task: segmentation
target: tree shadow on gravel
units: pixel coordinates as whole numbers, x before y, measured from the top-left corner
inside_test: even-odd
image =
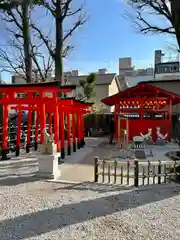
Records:
[[[43,181],[42,177],[41,179],[36,177],[32,175],[31,177],[29,173],[28,175],[15,176],[0,178],[0,186],[15,186],[21,184],[27,183],[31,183],[36,182],[41,180]]]
[[[120,194],[117,193],[110,196],[106,196],[95,199],[88,200],[77,203],[72,203],[53,208],[27,214],[10,219],[5,220],[1,221],[0,226],[0,239],[6,240],[15,239],[26,239],[38,236],[45,233],[66,227],[72,225],[97,218],[113,214],[124,210],[131,209],[145,205],[151,203],[156,202],[179,195],[180,193],[180,188],[176,185],[170,184],[172,185],[162,186],[162,188],[153,189],[148,191],[126,191]]]
[[[100,193],[111,192],[126,190],[130,190],[134,189],[134,186],[119,185],[102,183],[89,182],[75,183],[71,184],[69,183],[65,183],[63,182],[63,186],[62,187],[57,187],[59,188],[54,189],[55,191],[66,190],[74,190],[81,191],[88,190]],[[68,185],[66,186],[64,186],[64,185]]]

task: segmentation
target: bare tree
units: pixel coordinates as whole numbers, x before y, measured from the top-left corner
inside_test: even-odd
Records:
[[[23,2],[25,0],[10,0],[8,1],[4,0],[0,0],[0,10],[6,11],[10,10],[14,8]]]
[[[52,44],[52,43],[48,38],[38,27],[33,24],[32,23],[32,27],[36,30],[40,37],[44,42],[51,56],[55,63],[55,79],[59,81],[60,85],[64,83],[63,68],[63,57],[65,57],[72,48],[72,45],[68,44],[67,41],[70,36],[82,25],[86,22],[85,16],[83,11],[84,9],[83,5],[76,9],[73,9],[73,5],[72,4],[76,1],[72,0],[57,0],[45,1],[45,0],[40,3],[48,10],[48,11],[54,19],[56,24],[55,31],[55,44]],[[74,23],[70,29],[66,30],[66,28],[64,31],[64,24],[66,20],[71,17],[73,19],[75,19]]]
[[[135,17],[136,17],[135,23],[141,33],[147,34],[148,33],[158,33],[169,34],[175,37],[177,41],[178,45],[178,48],[180,48],[180,1],[178,0],[128,0],[128,2],[136,13]],[[131,18],[132,20],[132,15]]]
[[[30,39],[29,34],[28,32],[27,34],[23,27],[25,24],[23,19],[26,18],[20,5],[14,9],[9,10],[8,13],[5,12],[1,14],[1,20],[5,22],[6,26],[7,35],[9,36],[6,47],[0,48],[0,56],[2,60],[6,63],[10,70],[14,72],[23,78],[28,82],[34,81],[46,81],[49,75],[52,70],[53,65],[53,61],[50,55],[45,56],[42,52],[43,52],[43,47],[44,43],[39,38],[39,36],[36,36],[35,32],[32,31],[32,35]],[[24,39],[29,39],[26,43]],[[26,27],[27,30],[30,26]],[[23,35],[24,31],[26,36]]]
[[[21,10],[21,19],[22,23],[21,26],[23,42],[23,46],[25,65],[25,70],[26,80],[28,83],[32,82],[32,63],[30,37],[30,21],[29,12],[30,6],[35,5],[39,5],[41,2],[41,0],[0,0],[0,10],[3,11],[12,16],[12,13],[13,9],[18,9],[20,6]],[[20,14],[20,9],[19,12]],[[18,21],[17,22],[19,25]]]
[[[22,26],[23,44],[24,53],[25,67],[26,71],[25,72],[26,76],[26,80],[28,83],[32,82],[32,65],[31,50],[31,46],[30,31],[30,27],[29,10],[29,1],[23,1],[21,5],[22,11],[21,20],[22,18]]]
[[[17,9],[20,5],[21,9],[21,11],[22,19],[21,17],[22,22],[21,26],[23,42],[23,46],[25,63],[25,67],[26,71],[25,70],[26,80],[27,82],[31,82],[32,80],[32,63],[30,45],[30,37],[29,18],[29,5],[31,1],[29,0],[13,0],[5,1],[1,0],[0,3],[0,10],[5,12],[10,15],[13,16],[12,13],[13,9]],[[17,20],[18,26],[19,24]]]

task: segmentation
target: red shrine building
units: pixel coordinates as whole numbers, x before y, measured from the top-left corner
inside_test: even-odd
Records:
[[[140,136],[140,133],[146,134],[148,131],[148,129],[152,129],[152,138],[155,142],[157,137],[156,132],[158,127],[161,129],[161,133],[168,133],[168,140],[171,140],[172,124],[172,106],[180,103],[180,96],[157,87],[142,83],[140,83],[134,87],[129,88],[123,91],[102,100],[103,103],[110,106],[115,106],[114,111],[115,128],[116,134],[116,140],[121,129],[120,128],[127,130],[128,137],[128,141],[132,140],[134,136]],[[117,123],[120,121],[120,124]]]

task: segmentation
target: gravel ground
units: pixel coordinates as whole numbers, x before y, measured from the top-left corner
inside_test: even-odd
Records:
[[[123,187],[89,183],[77,184],[67,184],[39,181],[36,178],[14,178],[7,180],[0,180],[0,240],[6,240],[29,239],[56,240],[79,240],[83,239],[88,240],[135,240],[180,239],[180,186],[175,184],[164,185],[145,188],[138,190]]]

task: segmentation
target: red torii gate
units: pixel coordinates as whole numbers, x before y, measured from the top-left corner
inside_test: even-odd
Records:
[[[54,141],[57,146],[57,151],[61,153],[61,158],[65,158],[64,127],[64,119],[66,115],[67,121],[67,131],[68,153],[70,156],[71,152],[71,130],[72,128],[73,142],[73,151],[76,152],[76,136],[78,140],[78,148],[84,147],[84,121],[83,114],[89,111],[92,104],[86,104],[83,102],[77,100],[73,97],[68,99],[60,97],[59,98],[59,94],[66,93],[66,94],[71,93],[71,95],[76,88],[76,86],[72,85],[68,85],[59,87],[59,81],[52,82],[27,84],[0,84],[0,92],[1,96],[0,100],[0,104],[3,104],[4,108],[4,124],[2,140],[2,159],[5,160],[7,159],[7,153],[9,152],[8,145],[8,108],[14,109],[18,110],[17,138],[16,141],[16,156],[18,156],[20,152],[20,136],[22,116],[22,110],[28,110],[28,118],[27,139],[26,152],[29,152],[30,144],[31,133],[32,119],[32,112],[36,112],[35,130],[34,143],[35,141],[34,147],[37,151],[39,130],[38,128],[40,123],[41,134],[40,132],[40,143],[43,144],[44,140],[44,136],[42,131],[46,128],[46,113],[48,113],[49,123],[49,133],[52,134],[52,117],[54,120]],[[70,115],[72,115],[72,127],[71,124]],[[17,106],[8,106],[13,104]],[[76,133],[76,128],[78,130]]]
[[[123,91],[102,100],[103,103],[110,106],[115,106],[114,110],[115,130],[115,136],[117,140],[120,130],[119,125],[124,129],[126,128],[126,120],[121,118],[128,118],[128,140],[132,140],[134,136],[139,136],[140,132],[147,133],[149,127],[152,129],[152,136],[155,141],[156,139],[156,127],[162,128],[164,133],[168,133],[169,137],[169,141],[171,139],[172,119],[172,105],[180,103],[180,96],[176,94],[169,92],[157,87],[142,82],[134,87],[129,88]],[[118,125],[117,116],[119,116],[121,120],[121,124]],[[153,117],[154,115],[158,115],[158,114],[162,116],[158,118]]]

